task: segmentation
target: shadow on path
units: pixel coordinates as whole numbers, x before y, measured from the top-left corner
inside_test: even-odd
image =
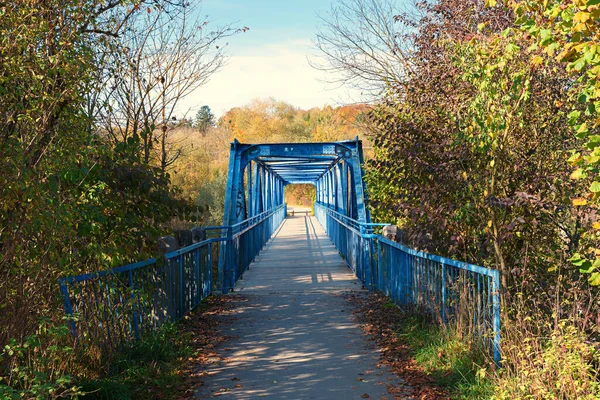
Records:
[[[218,347],[220,359],[200,372],[204,375],[204,384],[196,393],[197,398],[253,399],[258,398],[287,399],[394,399],[389,392],[403,387],[404,383],[397,375],[378,365],[379,351],[363,333],[352,316],[352,305],[343,298],[346,293],[363,294],[360,284],[346,265],[314,217],[289,217],[235,287],[234,299],[235,307],[232,315],[223,317],[222,333],[234,337]]]

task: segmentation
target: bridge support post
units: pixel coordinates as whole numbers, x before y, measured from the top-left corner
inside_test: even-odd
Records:
[[[227,239],[221,246],[218,268],[219,274],[219,285],[221,290],[224,294],[228,292],[233,288],[235,269],[236,265],[235,248],[233,241],[232,226],[246,218],[246,204],[244,192],[242,152],[239,141],[235,140],[231,145],[228,175],[228,183],[226,192],[224,212],[223,225],[227,227]]]

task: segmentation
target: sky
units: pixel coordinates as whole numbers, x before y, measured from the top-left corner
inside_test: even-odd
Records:
[[[274,98],[304,109],[330,104],[335,106],[360,101],[360,93],[331,83],[333,77],[311,67],[308,62],[323,62],[312,42],[316,36],[319,17],[325,15],[335,0],[202,0],[201,15],[207,15],[211,25],[217,26],[231,23],[237,26],[250,28],[247,32],[238,34],[227,39],[228,63],[224,68],[212,76],[209,82],[192,93],[182,103],[182,109],[191,118],[201,106],[208,105],[217,117],[233,107],[246,105],[256,98]]]

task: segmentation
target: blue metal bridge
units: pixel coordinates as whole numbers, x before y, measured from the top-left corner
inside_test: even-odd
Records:
[[[210,294],[216,292],[229,293],[287,216],[283,189],[290,184],[312,184],[316,186],[315,216],[349,267],[367,290],[383,292],[399,306],[415,308],[430,315],[441,323],[458,324],[472,334],[473,339],[488,345],[496,363],[500,362],[500,277],[497,271],[417,251],[387,239],[380,234],[384,224],[372,223],[367,204],[367,197],[362,168],[363,158],[361,141],[357,140],[329,143],[245,144],[234,141],[231,146],[223,226],[206,227],[208,235],[206,240],[167,254],[162,259],[152,259],[106,271],[59,279],[66,313],[72,316],[72,330],[79,340],[101,346],[112,346],[182,317]]]

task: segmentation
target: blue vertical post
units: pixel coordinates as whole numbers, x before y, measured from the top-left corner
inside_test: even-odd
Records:
[[[253,216],[260,214],[261,210],[262,199],[260,189],[261,183],[260,179],[261,179],[261,168],[256,162],[253,166],[254,170],[254,174],[253,195]]]
[[[183,265],[183,255],[179,255],[178,257],[179,279],[179,305],[177,314],[177,318],[183,316],[184,311],[183,303],[184,305],[184,288]]]
[[[316,202],[319,203],[321,202],[321,185],[320,180],[321,179],[317,180],[315,185],[316,197]]]
[[[333,203],[332,187],[331,170],[329,170],[326,175],[327,185],[327,189],[326,193],[327,197],[327,203],[329,207],[331,207]]]
[[[346,162],[343,162],[343,165],[340,165],[340,178],[341,192],[342,198],[340,203],[341,205],[341,211],[344,215],[348,215],[347,199],[348,195],[348,187],[347,171]]]
[[[200,267],[200,248],[196,248],[194,252],[194,262],[195,266],[194,271],[194,280],[195,286],[194,297],[192,301],[194,307],[201,301],[202,295],[200,290],[203,286],[201,276],[202,275]]]
[[[270,201],[269,208],[270,211],[275,205],[275,187],[274,189],[275,183],[275,178],[272,172],[269,174],[270,178],[269,197]]]
[[[208,288],[209,286],[208,293],[207,292],[205,286],[206,282],[203,283],[204,293],[205,296],[212,291],[213,282],[212,277],[212,272],[213,266],[212,268],[213,263],[212,256],[212,242],[209,242],[208,247],[208,257],[207,261],[208,265]]]
[[[243,181],[243,170],[245,166],[242,157],[243,149],[248,145],[242,145],[235,139],[231,145],[229,164],[228,179],[224,209],[223,226],[230,227],[244,218],[245,210],[245,201]],[[231,228],[228,228],[227,241],[223,243],[220,250],[219,265],[219,280],[222,292],[227,293],[231,288],[231,279],[228,278],[234,274],[236,257],[234,245],[231,236]],[[241,191],[241,199],[239,196]]]
[[[261,191],[262,205],[261,212],[263,212],[267,210],[268,209],[266,201],[267,192],[266,190],[267,184],[266,180],[267,176],[266,173],[266,169],[263,167],[261,170]]]
[[[337,164],[331,169],[332,183],[332,196],[333,206],[336,211],[338,211],[338,189]]]
[[[500,305],[500,273],[496,270],[492,270],[492,277],[493,307],[493,347],[494,361],[497,366],[500,366],[501,362],[500,341],[501,322]]]
[[[249,163],[247,167],[247,200],[248,218],[249,218],[255,215],[254,213],[253,194],[253,179],[252,173],[253,163]]]
[[[76,325],[74,319],[73,311],[68,288],[65,278],[59,278],[60,291],[62,295],[65,311],[69,320],[70,329],[74,337],[77,339],[77,332]]]
[[[328,192],[329,188],[328,187],[328,177],[326,173],[323,177],[323,203],[328,206],[329,205]]]
[[[447,324],[446,307],[446,268],[445,263],[441,262],[441,298],[442,296],[441,303],[441,317],[443,324]]]
[[[285,203],[285,198],[284,191],[285,187],[284,182],[280,179],[278,179],[279,183],[279,200],[278,205]]]

